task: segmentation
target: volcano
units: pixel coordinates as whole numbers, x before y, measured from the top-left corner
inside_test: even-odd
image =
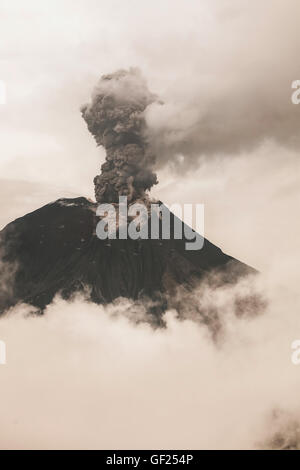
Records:
[[[104,148],[106,156],[99,175],[94,178],[96,204],[84,198],[61,199],[10,223],[0,234],[0,274],[3,281],[0,290],[0,312],[21,302],[30,304],[42,312],[58,293],[65,299],[70,299],[76,292],[82,292],[90,301],[101,304],[109,303],[119,298],[126,298],[147,303],[149,312],[159,315],[171,306],[179,309],[174,301],[179,286],[188,291],[208,276],[213,280],[213,287],[236,281],[240,276],[256,272],[253,269],[227,255],[206,239],[201,249],[194,251],[186,250],[186,244],[191,238],[173,236],[165,237],[161,226],[157,236],[144,239],[141,235],[135,239],[118,237],[112,240],[99,239],[96,233],[98,219],[96,213],[98,205],[105,204],[117,205],[120,197],[125,197],[130,204],[140,201],[150,202],[149,191],[158,181],[155,169],[162,155],[156,155],[145,113],[158,99],[148,88],[146,81],[138,69],[132,68],[128,70],[119,70],[112,74],[102,76],[93,91],[90,102],[81,107],[82,116],[96,143]],[[169,212],[170,234],[174,234],[174,227],[180,225],[184,234],[191,231],[185,224]],[[148,216],[148,227],[151,222]]]
[[[30,304],[42,312],[53,300],[58,293],[65,299],[70,299],[76,292],[84,292],[90,301],[100,304],[109,303],[121,297],[141,301],[146,300],[151,301],[152,313],[159,314],[169,307],[172,297],[179,285],[189,290],[209,274],[218,272],[218,284],[235,282],[242,276],[255,273],[254,269],[225,254],[217,247],[205,239],[203,249],[196,251],[186,251],[185,246],[186,239],[163,239],[160,234],[159,239],[135,240],[129,239],[101,240],[96,236],[96,227],[99,219],[96,215],[97,205],[84,197],[72,199],[60,199],[18,219],[6,226],[0,233],[0,251],[2,255],[0,266],[1,279],[10,278],[0,291],[0,312],[19,303]],[[171,226],[174,226],[176,216],[170,213]]]

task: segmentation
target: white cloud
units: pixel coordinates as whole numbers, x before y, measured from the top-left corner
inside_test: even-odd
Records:
[[[0,320],[1,339],[7,343],[7,365],[1,369],[0,434],[1,448],[100,448],[104,449],[185,448],[191,449],[204,448],[255,448],[265,443],[277,429],[278,423],[270,418],[275,409],[292,415],[293,419],[299,417],[298,393],[299,371],[291,362],[291,342],[297,337],[299,304],[299,295],[289,296],[284,285],[279,291],[277,274],[266,278],[263,285],[269,296],[270,303],[265,315],[253,318],[234,318],[230,307],[237,294],[243,292],[244,287],[234,286],[232,292],[219,291],[217,305],[215,293],[207,293],[207,298],[223,312],[225,334],[216,345],[206,328],[190,320],[178,321],[174,311],[166,313],[167,328],[153,330],[147,323],[133,324],[128,315],[136,316],[138,308],[126,301],[105,307],[90,304],[79,298],[71,303],[57,299],[40,318],[28,316],[29,309],[22,305]]]

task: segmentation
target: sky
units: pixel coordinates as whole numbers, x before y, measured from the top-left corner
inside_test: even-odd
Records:
[[[189,321],[179,323],[174,312],[167,312],[167,329],[153,332],[148,324],[134,325],[126,314],[136,312],[136,306],[122,304],[105,309],[76,298],[70,305],[57,298],[41,319],[28,318],[28,307],[22,306],[1,321],[1,337],[8,345],[8,366],[1,370],[0,446],[8,448],[57,447],[155,448],[164,444],[165,448],[211,448],[254,447],[273,428],[272,411],[282,408],[294,417],[300,416],[298,404],[299,371],[290,363],[290,343],[298,336],[300,223],[299,218],[300,190],[300,106],[292,103],[292,81],[300,79],[299,62],[300,38],[299,32],[300,4],[298,0],[141,0],[8,0],[0,0],[0,80],[6,83],[6,103],[0,106],[0,229],[16,218],[60,197],[94,196],[93,178],[97,175],[104,160],[104,149],[97,148],[80,113],[80,106],[89,101],[93,89],[101,75],[123,68],[139,67],[152,90],[165,104],[150,106],[146,114],[149,136],[156,152],[159,183],[151,194],[166,203],[205,203],[205,236],[229,254],[260,270],[263,279],[260,283],[269,300],[267,311],[257,320],[232,318],[232,302],[250,286],[242,284],[218,293],[207,291],[203,297],[223,312],[227,334],[224,344],[215,347],[204,328]]]

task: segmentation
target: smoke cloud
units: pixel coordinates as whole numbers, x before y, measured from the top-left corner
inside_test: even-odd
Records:
[[[292,103],[292,83],[299,75],[296,59],[300,45],[299,34],[299,22],[300,6],[298,1],[267,0],[259,3],[230,0],[225,2],[210,2],[215,21],[209,32],[204,29],[203,38],[200,32],[191,37],[196,41],[187,41],[182,44],[182,57],[186,52],[187,58],[182,67],[178,67],[168,86],[160,90],[160,95],[164,103],[163,107],[153,102],[146,110],[146,118],[150,135],[149,138],[158,156],[157,161],[159,168],[168,165],[181,172],[196,167],[200,160],[210,160],[216,157],[231,158],[245,152],[251,152],[267,141],[271,141],[280,146],[299,151],[300,145],[299,131],[300,123],[300,108]]]
[[[92,93],[92,103],[82,106],[81,111],[90,131],[94,137],[98,145],[102,145],[106,151],[106,161],[101,168],[101,174],[95,178],[95,193],[97,202],[118,202],[119,195],[127,196],[129,202],[145,196],[145,191],[150,189],[157,182],[157,178],[152,169],[155,159],[148,146],[145,131],[146,124],[144,113],[146,109],[156,98],[148,89],[145,81],[138,69],[131,68],[127,71],[121,70],[109,75],[103,75]]]
[[[34,0],[26,2],[30,17],[25,25],[20,0],[14,0],[3,7],[6,20],[1,31],[3,53],[8,60],[0,78],[9,82],[10,94],[1,131],[1,177],[34,181],[45,185],[55,181],[61,186],[77,193],[92,196],[90,181],[95,175],[99,155],[77,113],[78,105],[88,101],[87,91],[96,83],[99,73],[106,73],[135,64],[142,70],[151,88],[166,103],[162,106],[153,103],[146,107],[145,116],[148,127],[148,140],[157,158],[157,172],[165,165],[170,176],[170,165],[181,171],[178,183],[183,182],[183,170],[198,167],[200,158],[213,165],[216,157],[230,157],[251,151],[250,159],[264,139],[271,139],[276,149],[286,148],[299,150],[300,107],[291,103],[292,82],[300,78],[298,61],[300,45],[299,27],[300,5],[299,0],[208,0],[198,1],[166,0],[162,3],[132,1],[132,8],[120,0],[111,3],[103,0],[78,0],[75,10],[69,0],[53,1],[48,9]],[[21,44],[24,54],[15,55]],[[273,171],[276,162],[270,157]],[[24,68],[24,55],[29,65]]]

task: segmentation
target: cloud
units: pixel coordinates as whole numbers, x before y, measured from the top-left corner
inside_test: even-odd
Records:
[[[131,320],[138,315],[139,307],[126,301],[104,307],[95,305],[78,298],[69,303],[58,299],[48,308],[45,316],[33,317],[29,306],[19,306],[0,320],[0,333],[7,346],[7,365],[1,368],[0,435],[1,448],[97,448],[101,449],[187,448],[191,449],[232,448],[237,449],[267,447],[273,435],[288,427],[290,434],[289,418],[275,419],[274,413],[292,414],[294,420],[299,418],[298,390],[299,370],[291,362],[291,343],[297,335],[299,305],[299,294],[291,297],[284,286],[277,288],[278,272],[260,281],[269,299],[268,311],[262,316],[236,318],[230,307],[238,294],[244,292],[245,286],[235,286],[231,292],[221,290],[217,297],[211,292],[202,293],[212,305],[217,305],[223,312],[224,334],[217,343],[213,341],[208,329],[192,319],[178,320],[175,310],[168,311],[165,316],[166,327],[157,329],[145,321],[141,310],[138,325]]]
[[[147,117],[151,130],[152,142],[157,154],[159,167],[166,165],[182,170],[199,165],[199,157],[210,159],[216,155],[231,156],[255,149],[266,139],[272,139],[281,146],[299,149],[299,108],[291,103],[291,83],[298,78],[297,58],[300,44],[298,30],[299,4],[298,0],[272,0],[247,2],[238,0],[191,2],[165,0],[157,5],[131,1],[131,9],[121,1],[109,2],[89,0],[76,2],[76,8],[67,0],[53,3],[47,8],[33,0],[28,1],[25,10],[21,2],[14,0],[1,6],[5,21],[0,33],[5,47],[1,79],[8,83],[8,104],[0,109],[5,122],[5,135],[2,141],[0,168],[3,177],[15,178],[13,171],[21,179],[42,180],[46,183],[56,178],[73,190],[92,193],[92,181],[103,155],[96,151],[78,113],[79,106],[87,100],[94,85],[101,75],[121,68],[140,67],[151,88],[164,100],[164,106],[152,105]],[[172,21],[168,20],[172,10]]]
[[[83,117],[87,124],[89,130],[94,137],[98,145],[102,145],[106,151],[106,161],[101,168],[101,174],[94,179],[95,187],[95,194],[97,202],[110,203],[119,201],[119,196],[126,196],[129,202],[145,197],[145,192],[158,182],[153,169],[155,157],[150,153],[145,135],[145,123],[144,112],[148,105],[153,102],[156,98],[148,89],[145,79],[139,70],[132,68],[128,70],[119,70],[111,74],[102,76],[98,82],[93,92],[91,102],[82,106],[81,111]]]
[[[180,69],[162,95],[164,106],[153,103],[147,110],[147,121],[150,128],[150,134],[160,165],[171,163],[181,170],[198,165],[200,158],[210,158],[216,156],[231,156],[255,149],[268,140],[272,140],[281,146],[299,150],[300,146],[299,134],[300,118],[299,108],[291,103],[293,77],[298,77],[296,59],[300,44],[298,32],[299,3],[292,0],[289,4],[279,0],[273,2],[267,1],[259,6],[255,1],[247,5],[243,2],[221,2],[215,12],[215,30],[206,32],[206,42],[196,36],[190,46],[188,57],[191,67]]]

